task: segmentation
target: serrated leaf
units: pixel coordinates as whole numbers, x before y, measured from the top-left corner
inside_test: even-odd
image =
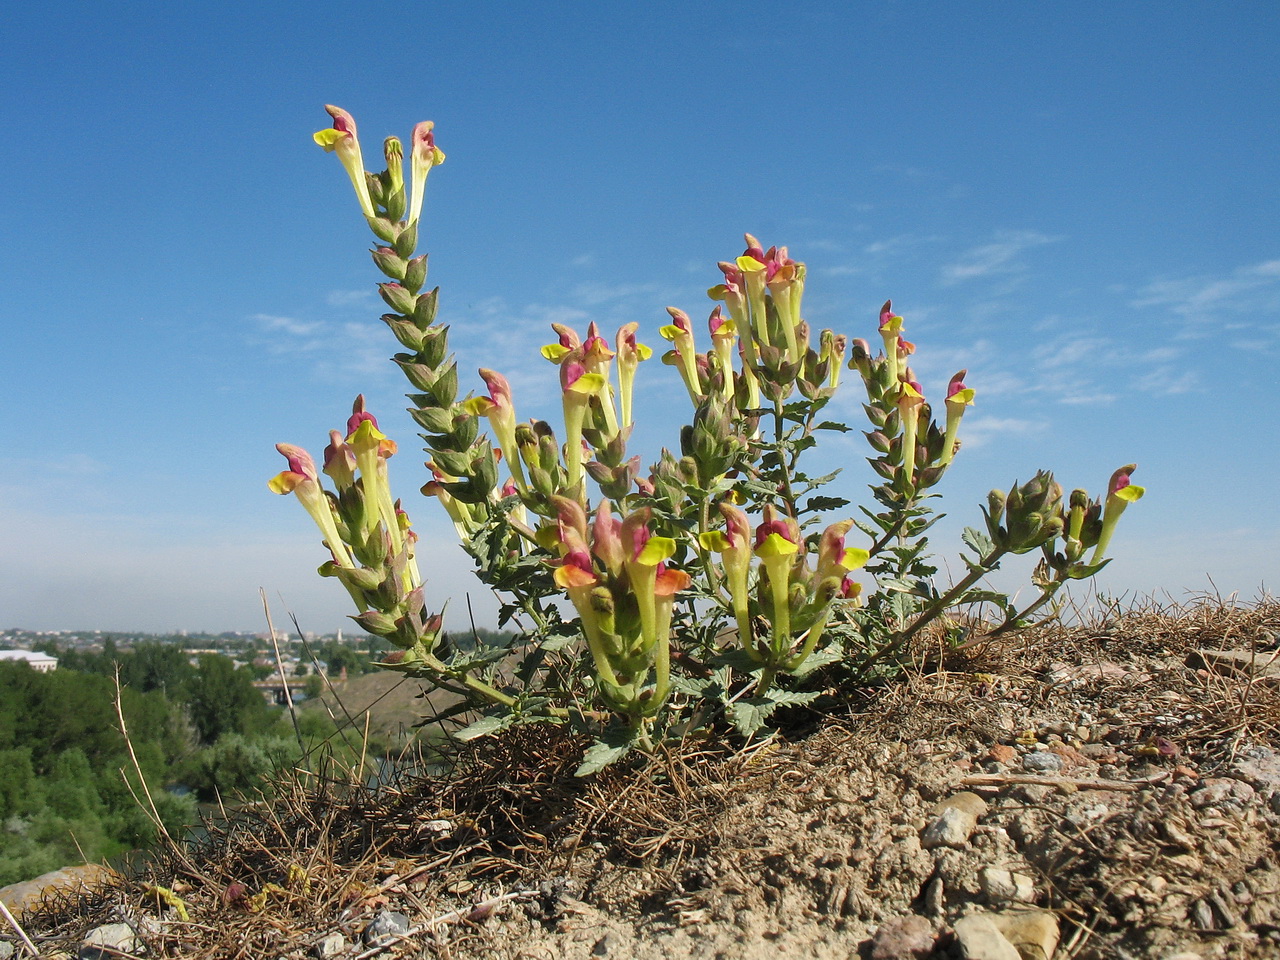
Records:
[[[495,715],[482,717],[455,734],[456,738],[463,741],[468,741],[496,733],[508,727],[514,722],[514,718],[509,715],[499,716]]]
[[[1008,612],[1012,610],[1007,596],[1001,592],[983,589],[972,589],[964,592],[956,602],[969,604],[976,603],[993,603],[1002,610]]]
[[[585,751],[582,762],[575,772],[575,776],[584,777],[597,772],[621,759],[634,748],[636,732],[626,728],[612,727],[605,731],[603,737]]]
[[[915,585],[909,580],[892,577],[884,577],[877,580],[877,584],[880,588],[891,593],[909,593],[915,590]]]
[[[734,648],[721,651],[714,656],[711,662],[717,666],[726,666],[743,673],[753,673],[762,669],[762,665],[741,648]]]
[[[814,427],[815,430],[830,430],[842,433],[850,432],[853,429],[848,425],[840,422],[827,420],[829,421],[823,421]]]
[[[842,659],[842,654],[836,643],[827,643],[826,645],[812,653],[799,667],[789,673],[794,677],[800,680],[819,669]],[[814,695],[818,695],[815,690]]]
[[[742,736],[749,738],[759,731],[769,717],[778,707],[778,702],[768,697],[755,697],[736,701],[726,705],[726,713],[736,729]]]
[[[986,533],[973,527],[967,527],[962,531],[961,539],[967,546],[981,557],[988,556],[994,548],[994,543]]]
[[[549,652],[558,652],[562,651],[573,644],[577,640],[577,636],[561,636],[548,638],[539,644],[540,649]]]
[[[820,695],[820,691],[805,691],[771,690],[767,696],[780,706],[802,705],[810,703]]]
[[[819,496],[815,496],[809,498],[804,507],[804,511],[817,511],[815,512],[838,510],[852,502],[847,499],[839,497]]]

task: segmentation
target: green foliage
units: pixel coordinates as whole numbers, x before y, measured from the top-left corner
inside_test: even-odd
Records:
[[[678,371],[693,412],[677,438],[642,477],[639,455],[628,455],[636,368],[653,353],[630,323],[608,341],[593,322],[584,335],[561,324],[541,355],[559,367],[562,433],[545,420],[518,421],[511,385],[497,370],[479,370],[487,394],[463,395],[447,326],[437,323],[438,289],[426,290],[426,256],[415,256],[423,177],[443,159],[429,130],[414,150],[409,205],[397,147],[387,151],[390,170],[372,177],[359,170],[352,118],[331,106],[336,126],[315,136],[345,164],[378,245],[372,252],[389,328],[403,349],[392,358],[411,384],[411,414],[422,430],[433,478],[422,489],[447,512],[482,581],[503,598],[498,626],[518,626],[519,639],[458,644],[441,633],[442,616],[428,612],[409,517],[391,491],[387,461],[395,449],[358,396],[345,439],[336,430],[323,458],[328,492],[309,453],[292,444],[279,444],[289,468],[270,481],[272,491],[295,494],[320,529],[331,557],[320,570],[340,581],[358,606],[357,623],[395,648],[381,663],[458,693],[485,712],[460,734],[479,737],[525,722],[572,723],[596,737],[579,772],[589,773],[628,754],[698,730],[757,738],[789,711],[812,708],[822,688],[835,691],[895,674],[914,637],[932,626],[948,634],[950,617],[969,617],[986,637],[1028,625],[1064,584],[1099,571],[1117,518],[1143,491],[1129,484],[1132,465],[1115,472],[1103,501],[1076,489],[1068,499],[1048,471],[988,496],[985,533],[966,533],[965,577],[940,586],[927,534],[938,518],[930,502],[960,446],[960,423],[975,394],[958,372],[935,409],[909,366],[915,349],[888,301],[879,313],[879,349],[830,330],[812,331],[800,313],[808,270],[783,248],[767,248],[748,234],[744,254],[718,265],[725,279],[707,292],[718,304],[706,322],[712,346],[700,354],[690,316],[673,306],[659,333],[672,347],[661,359]],[[852,430],[824,414],[846,369],[856,371],[866,395],[871,504],[858,504],[861,544],[846,543],[856,519],[830,521],[826,514],[855,505],[854,491],[830,489],[840,471],[814,476],[806,459],[821,434]],[[1025,608],[980,583],[1006,559],[1037,551],[1041,556],[1030,579],[1038,594]],[[987,608],[998,611],[997,623],[981,623]]]
[[[212,744],[226,733],[250,734],[263,731],[274,722],[274,716],[261,695],[253,686],[254,677],[252,671],[244,667],[237,668],[228,658],[214,654],[203,654],[199,656],[195,675],[188,684],[187,707],[191,722],[201,743]]]

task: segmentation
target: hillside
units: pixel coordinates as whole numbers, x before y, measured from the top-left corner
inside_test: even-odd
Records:
[[[1185,610],[1140,612],[1078,628],[1051,627],[938,663],[923,649],[918,669],[900,682],[866,690],[844,715],[798,721],[789,735],[750,745],[706,744],[581,780],[571,777],[584,744],[556,727],[526,727],[461,749],[452,776],[396,782],[376,794],[334,783],[299,782],[199,851],[174,851],[151,877],[122,883],[73,909],[51,910],[24,920],[52,946],[74,949],[89,928],[119,914],[130,917],[149,956],[373,958],[716,958],[722,960],[990,957],[1048,959],[1280,957],[1280,607],[1266,603],[1247,609],[1208,604]],[[180,897],[185,918],[156,894],[157,885]]]

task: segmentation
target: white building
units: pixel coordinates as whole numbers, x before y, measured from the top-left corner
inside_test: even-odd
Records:
[[[0,662],[13,661],[25,661],[34,670],[41,672],[49,672],[55,669],[58,662],[56,658],[43,653],[24,650],[11,650],[9,651],[0,651]]]

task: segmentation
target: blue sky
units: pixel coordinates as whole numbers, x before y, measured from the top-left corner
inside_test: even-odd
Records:
[[[0,476],[0,625],[44,629],[259,629],[258,587],[312,630],[342,625],[346,595],[312,573],[322,557],[315,532],[297,505],[267,492],[281,439],[319,450],[360,391],[401,446],[391,476],[429,546],[424,563],[432,603],[470,591],[482,619],[491,607],[419,486],[425,479],[368,258],[367,234],[340,166],[311,142],[327,101],[355,113],[369,159],[383,137],[431,118],[449,161],[431,174],[422,233],[465,380],[481,364],[509,373],[522,417],[555,414],[554,370],[535,355],[552,322],[640,323],[652,345],[668,304],[705,317],[716,261],[740,254],[745,230],[807,262],[806,319],[854,336],[874,336],[879,304],[891,296],[920,350],[916,367],[928,394],[965,366],[976,395],[934,543],[946,558],[988,489],[1051,467],[1065,485],[1102,489],[1113,468],[1135,460],[1148,496],[1126,514],[1098,588],[1107,594],[1182,599],[1213,589],[1250,599],[1279,581],[1276,400],[1280,400],[1280,72],[1280,10],[1273,3],[653,3],[211,4],[14,4],[1,16],[7,98],[0,235],[0,391],[10,426]],[[649,461],[687,415],[673,369],[642,366],[642,409],[653,418],[636,446]],[[853,496],[871,479],[859,437],[826,451]],[[856,379],[838,402],[858,424]]]

